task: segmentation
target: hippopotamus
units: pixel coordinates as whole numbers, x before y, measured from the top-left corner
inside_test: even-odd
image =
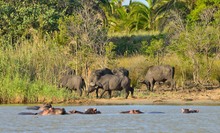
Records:
[[[88,108],[90,109],[86,109],[84,113],[85,114],[98,114],[102,113],[95,108]]]
[[[102,113],[95,108],[89,108],[84,111],[86,112],[83,112],[75,110],[69,111],[70,114],[100,114]]]
[[[26,112],[22,112],[18,114],[20,115],[63,115],[68,114],[64,108],[56,108],[50,107],[52,108],[45,109],[42,111],[38,113]]]
[[[198,113],[199,111],[200,110],[195,110],[183,108],[181,110],[182,113]]]
[[[64,108],[55,108],[51,106],[53,105],[49,104],[44,104],[40,106],[35,106],[27,107],[27,109],[38,110],[43,110],[37,113],[29,112],[22,112],[18,114],[21,115],[58,115],[73,114],[99,114],[102,113],[95,108],[89,108],[84,111],[86,112],[82,112],[80,111],[74,110],[67,112],[66,111]]]
[[[119,113],[128,114],[140,114],[145,113],[139,110],[130,110],[128,111],[123,111]]]
[[[55,108],[51,107],[53,108],[49,108],[48,111],[44,112],[46,111],[43,111],[42,115],[63,115],[68,114],[64,108]]]
[[[44,104],[39,106],[30,106],[25,109],[32,110],[39,110],[43,111],[43,110],[51,108],[53,106],[49,103]]]

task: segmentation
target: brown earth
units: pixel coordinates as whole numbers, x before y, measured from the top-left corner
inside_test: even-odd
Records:
[[[153,104],[164,105],[162,104],[169,105],[220,105],[220,88],[219,88],[211,90],[195,91],[183,90],[185,91],[165,91],[151,92],[142,96],[140,96],[140,94],[142,92],[134,93],[135,98],[128,97],[128,99],[125,99],[121,97],[113,97],[110,99],[98,99],[94,98],[90,99],[85,99],[73,100],[65,102],[66,104],[77,105],[144,105]]]

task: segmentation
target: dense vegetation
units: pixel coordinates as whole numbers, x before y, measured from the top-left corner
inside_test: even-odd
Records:
[[[189,81],[196,85],[219,85],[220,79],[220,18],[220,0],[146,0],[148,5],[130,0],[130,5],[122,5],[122,0],[16,0],[0,0],[0,103],[31,103],[51,101],[64,101],[73,98],[78,98],[77,94],[70,94],[67,90],[57,88],[57,84],[63,71],[68,66],[76,70],[77,75],[82,75],[87,82],[90,71],[95,69],[105,67],[113,68],[122,66],[130,70],[130,78],[135,89],[140,89],[141,85],[137,81],[143,77],[149,65],[168,64],[176,66],[176,73],[175,77],[178,87],[182,87]]]

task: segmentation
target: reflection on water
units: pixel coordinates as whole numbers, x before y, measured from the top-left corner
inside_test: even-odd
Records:
[[[18,115],[19,112],[31,112],[25,109],[25,106],[0,106],[0,133],[13,132],[32,132],[36,133],[43,132],[51,132],[55,133],[62,132],[81,132],[101,132],[99,133],[108,132],[133,133],[139,133],[150,132],[155,133],[162,132],[169,133],[173,132],[184,133],[215,133],[219,132],[220,128],[220,106],[179,106],[157,105],[127,105],[123,106],[63,106],[67,111],[75,109],[78,110],[83,111],[87,108],[92,107],[96,108],[102,112],[102,114],[92,115],[87,115],[77,114],[58,116],[40,116],[22,115]],[[187,114],[181,114],[181,108],[186,108],[199,109],[200,111],[199,113]],[[131,110],[132,109],[138,109],[146,113],[140,114],[135,115],[129,114],[120,114],[121,111]],[[163,113],[150,113],[152,112],[165,112]],[[30,111],[32,112],[37,112],[39,111]]]

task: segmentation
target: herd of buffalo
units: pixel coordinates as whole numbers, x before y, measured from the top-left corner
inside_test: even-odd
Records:
[[[99,98],[98,94],[98,90],[101,89],[103,90],[100,96],[100,99],[106,91],[108,92],[110,99],[111,97],[111,92],[117,90],[117,91],[121,91],[124,89],[126,93],[126,99],[129,95],[130,91],[133,98],[134,89],[131,85],[131,80],[129,77],[129,71],[126,69],[121,67],[113,70],[111,70],[107,68],[100,69],[92,71],[89,79],[89,83],[86,85],[85,81],[81,76],[75,75],[75,71],[69,68],[68,69],[62,77],[59,82],[58,86],[64,88],[66,88],[72,91],[72,90],[76,90],[78,91],[80,96],[82,95],[82,91],[87,89],[87,95],[92,92],[96,91],[96,97]],[[175,87],[175,83],[174,78],[175,68],[170,66],[171,65],[162,65],[158,66],[150,66],[145,76],[144,80],[138,82],[145,84],[150,91],[153,91],[154,86],[157,81],[158,83],[165,82],[170,82],[172,91]],[[84,111],[72,110],[67,112],[64,108],[55,108],[50,104],[44,104],[40,106],[35,106],[27,107],[27,109],[32,110],[39,110],[41,111],[37,113],[29,112],[22,112],[18,114],[20,115],[54,115],[77,114],[100,114],[101,112],[95,108],[91,108],[87,109]],[[133,110],[123,111],[119,113],[126,114],[140,114],[145,113],[139,110],[131,109]],[[198,113],[199,111],[200,110],[195,110],[184,108],[180,110],[183,113]],[[163,112],[149,112],[152,113],[165,113]]]
[[[31,106],[26,108],[29,110],[39,110],[41,111],[37,113],[29,112],[22,112],[18,114],[21,115],[44,115],[42,116],[47,115],[58,115],[75,114],[101,114],[101,112],[95,108],[90,108],[86,109],[83,113],[83,111],[73,110],[67,112],[64,108],[55,108],[51,106],[53,105],[49,104],[42,104],[44,105],[36,106]],[[133,110],[123,111],[119,113],[124,114],[140,114],[145,113],[139,110],[131,109]],[[199,111],[200,110],[195,110],[184,108],[180,110],[182,111],[180,112],[185,113],[198,113]],[[154,113],[160,114],[165,112],[148,112],[151,113],[156,114]]]
[[[62,77],[59,82],[58,87],[66,88],[72,91],[72,90],[76,90],[78,91],[80,96],[82,95],[82,91],[87,89],[87,95],[92,92],[96,91],[96,97],[99,98],[97,97],[102,98],[105,92],[108,92],[110,99],[111,97],[111,93],[116,90],[118,91],[125,90],[126,94],[125,98],[129,97],[129,92],[131,92],[131,96],[133,97],[134,89],[131,85],[131,80],[129,77],[129,70],[126,69],[122,67],[111,70],[107,68],[100,69],[92,71],[90,76],[89,79],[89,83],[86,85],[85,81],[81,76],[75,75],[75,71],[69,68],[65,74]],[[158,83],[165,82],[169,82],[171,85],[171,89],[172,91],[175,87],[175,83],[174,78],[175,68],[169,65],[161,65],[157,66],[150,66],[145,76],[144,80],[138,82],[145,84],[146,84],[148,90],[153,91],[154,85],[157,81]],[[98,96],[98,92],[99,88],[103,90],[100,96],[101,97]]]

